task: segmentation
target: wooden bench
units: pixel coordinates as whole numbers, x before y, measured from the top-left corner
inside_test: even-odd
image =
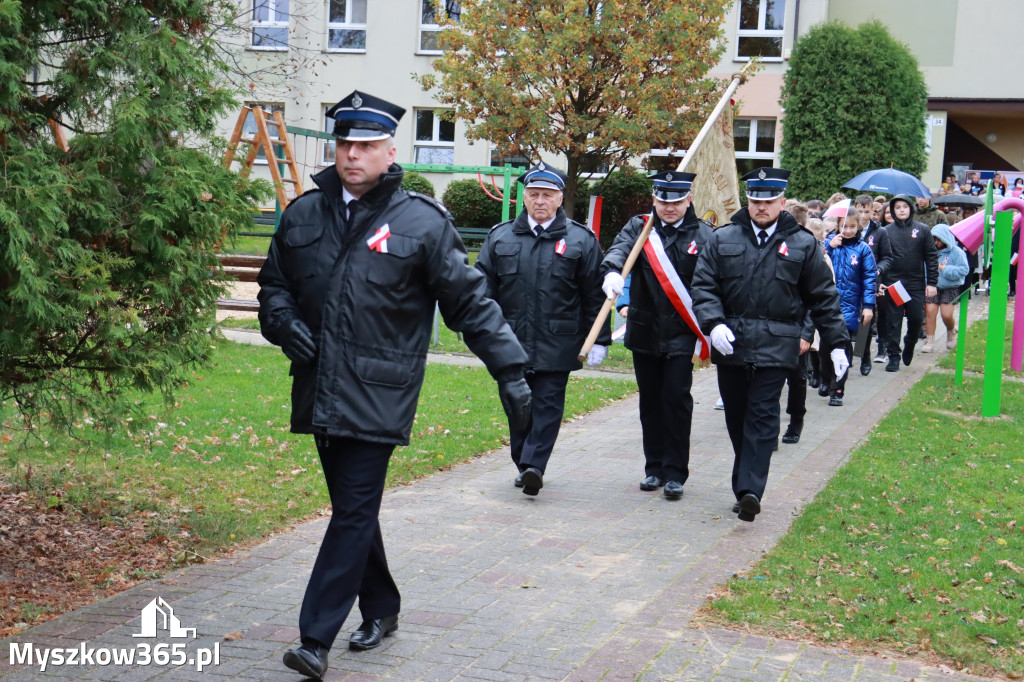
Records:
[[[246,312],[258,312],[260,306],[258,300],[246,299],[220,298],[217,302],[217,307],[222,310],[226,310]]]
[[[484,240],[492,228],[468,227],[456,227],[457,230],[468,251],[479,251]]]

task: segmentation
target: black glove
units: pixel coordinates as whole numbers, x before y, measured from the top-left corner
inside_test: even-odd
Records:
[[[309,364],[314,358],[317,351],[316,343],[308,326],[300,319],[296,317],[290,320],[284,327],[281,346],[284,353],[294,364]]]
[[[520,372],[516,378],[499,379],[499,396],[509,422],[510,430],[515,431],[523,431],[529,428],[532,420],[532,397],[530,388]]]

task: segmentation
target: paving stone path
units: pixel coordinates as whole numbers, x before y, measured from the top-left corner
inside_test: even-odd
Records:
[[[386,491],[380,520],[392,570],[404,598],[399,631],[377,650],[355,653],[344,648],[345,632],[358,626],[358,612],[351,616],[332,654],[328,680],[547,680],[840,681],[981,680],[905,658],[871,656],[730,630],[701,627],[692,617],[715,587],[746,568],[772,546],[871,428],[938,357],[919,354],[911,367],[887,374],[878,364],[867,378],[854,366],[843,408],[833,408],[809,389],[807,423],[799,445],[783,445],[774,458],[762,513],[755,523],[741,523],[730,511],[733,500],[729,482],[732,457],[722,413],[713,409],[718,392],[713,368],[695,374],[691,474],[681,501],[638,490],[643,470],[636,396],[564,425],[539,496],[531,499],[512,486],[514,471],[506,448],[415,484]],[[307,522],[229,558],[185,569],[29,630],[1,643],[0,677],[9,682],[57,677],[96,680],[299,680],[281,664],[282,653],[296,642],[299,605],[326,521]],[[10,646],[111,648],[132,647],[143,642],[186,642],[187,653],[219,646],[219,662],[200,673],[191,666],[48,666],[10,665]],[[141,609],[158,596],[167,602],[183,627],[198,629],[196,639],[139,639]]]

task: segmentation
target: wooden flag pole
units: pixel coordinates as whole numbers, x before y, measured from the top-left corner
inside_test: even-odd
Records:
[[[677,168],[677,172],[685,171],[695,151],[711,131],[725,107],[730,104],[731,98],[737,89],[747,78],[747,71],[751,66],[751,61],[739,72],[734,75],[730,84],[700,131],[693,141]],[[606,320],[615,301],[613,297],[605,300],[580,351],[578,358],[581,362],[585,362]],[[654,213],[653,209],[626,260],[621,273],[624,280],[629,274],[645,244],[652,228]]]

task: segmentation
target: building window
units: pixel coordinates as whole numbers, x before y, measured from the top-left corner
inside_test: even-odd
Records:
[[[733,125],[734,142],[737,170],[741,175],[760,167],[773,165],[775,156],[776,119],[735,118]]]
[[[367,0],[330,0],[328,11],[328,49],[334,51],[342,51],[363,52],[366,48],[366,16]]]
[[[253,0],[251,45],[255,48],[275,50],[287,50],[288,43],[289,0]]]
[[[436,11],[438,0],[421,0],[421,14],[419,32],[419,51],[425,53],[441,53],[441,49],[439,40],[442,27],[438,22]],[[460,2],[452,0],[441,0],[449,19],[458,24],[461,12]]]
[[[516,167],[528,168],[532,165],[528,157],[514,153],[502,154],[497,147],[492,146],[490,153],[490,166],[503,167],[507,164]]]
[[[449,118],[444,110],[417,109],[415,113],[415,163],[422,164],[454,165],[454,158],[455,124],[453,119]]]
[[[757,56],[767,61],[778,61],[782,59],[785,0],[739,0],[739,24],[737,34],[737,49],[736,58],[742,60]]]
[[[284,105],[280,103],[272,103],[246,102],[246,105],[254,109],[261,108],[264,112],[264,117],[266,121],[269,134],[272,139],[278,139],[279,132],[276,124],[271,117],[273,112],[278,111],[282,112],[282,119],[284,115]],[[254,113],[249,111],[243,126],[242,136],[246,139],[253,139],[257,132],[257,126]],[[264,147],[261,145],[258,151],[254,163],[266,165],[268,162]]]
[[[659,172],[677,169],[680,163],[685,156],[687,150],[678,150],[670,148],[655,148],[650,150],[646,160],[646,166],[648,171],[653,172]]]

